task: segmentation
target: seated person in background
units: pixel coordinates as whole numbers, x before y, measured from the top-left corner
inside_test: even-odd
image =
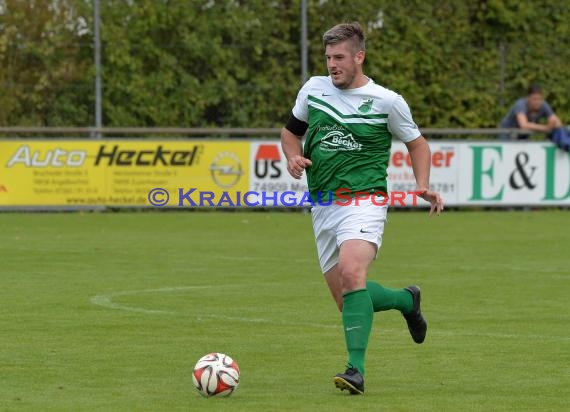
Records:
[[[528,94],[526,98],[518,99],[511,108],[507,115],[503,118],[500,124],[500,128],[518,128],[530,131],[546,133],[550,133],[555,128],[562,127],[562,123],[550,106],[545,100],[541,88],[536,85],[532,85],[528,90]],[[530,134],[520,134],[516,137],[520,140],[525,140],[529,138]],[[508,135],[502,135],[501,139],[509,139]],[[546,124],[539,124],[542,119],[546,119]]]

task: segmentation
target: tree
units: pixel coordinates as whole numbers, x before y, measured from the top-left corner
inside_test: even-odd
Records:
[[[104,126],[253,127],[279,127],[287,120],[300,84],[300,0],[101,0],[103,119]],[[415,119],[421,127],[495,127],[507,109],[507,105],[522,95],[529,83],[538,82],[546,92],[549,101],[563,120],[569,121],[567,63],[570,59],[569,32],[570,3],[553,0],[522,2],[515,0],[424,1],[420,0],[318,0],[308,0],[310,74],[326,74],[322,33],[337,22],[359,20],[368,33],[366,71],[376,82],[402,94],[410,104]],[[69,126],[88,126],[94,123],[93,0],[56,0],[46,1],[0,0],[0,79],[4,92],[0,97],[0,125]]]
[[[4,92],[0,98],[0,124],[19,125],[89,125],[90,117],[87,110],[91,92],[91,86],[85,72],[92,62],[82,52],[82,34],[86,22],[78,17],[70,1],[62,0],[50,2],[46,5],[45,1],[31,0],[26,1],[6,0],[1,4],[0,29],[0,80],[3,86]]]

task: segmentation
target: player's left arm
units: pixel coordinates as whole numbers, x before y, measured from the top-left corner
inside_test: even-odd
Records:
[[[444,203],[439,193],[430,190],[429,187],[430,169],[431,163],[431,152],[428,144],[424,137],[421,135],[413,140],[405,143],[410,155],[412,167],[416,180],[418,196],[431,203],[430,216],[435,212],[439,215],[444,210]]]

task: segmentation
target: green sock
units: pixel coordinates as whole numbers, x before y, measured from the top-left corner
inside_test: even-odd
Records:
[[[372,281],[367,281],[367,289],[372,301],[374,312],[384,311],[392,309],[396,309],[404,313],[409,313],[413,308],[413,299],[411,293],[404,289],[392,289],[383,287],[379,283]]]
[[[373,314],[373,307],[370,296],[366,289],[361,289],[346,293],[343,297],[343,306],[342,317],[345,334],[345,339],[349,357],[348,365],[357,369],[364,376],[365,371],[364,360],[369,337],[372,326]]]

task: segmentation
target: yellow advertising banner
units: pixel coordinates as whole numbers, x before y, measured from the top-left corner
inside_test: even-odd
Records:
[[[111,140],[34,140],[0,140],[0,207],[41,206],[213,206],[225,196],[233,198],[249,189],[249,141],[167,140]]]

